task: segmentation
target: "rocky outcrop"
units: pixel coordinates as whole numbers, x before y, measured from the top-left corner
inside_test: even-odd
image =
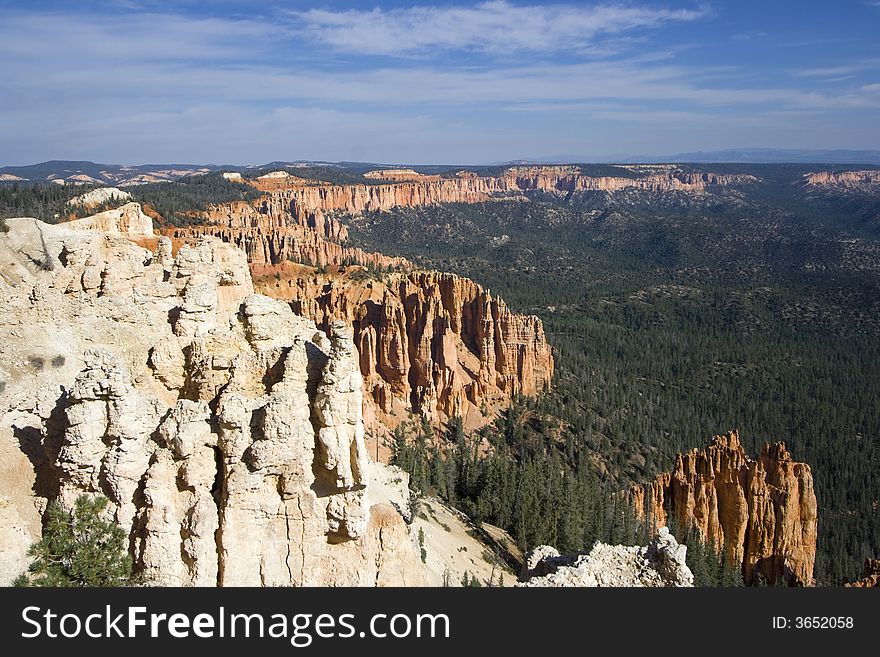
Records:
[[[863,192],[880,191],[880,170],[863,170],[861,171],[852,171],[834,172],[824,171],[804,175],[805,183],[808,187],[839,191],[859,191]]]
[[[858,580],[844,583],[845,587],[866,588],[876,588],[880,587],[880,560],[874,559],[866,559],[863,568],[862,577]]]
[[[269,265],[282,265],[289,261],[322,267],[333,264],[355,263],[382,268],[407,268],[411,265],[403,258],[387,256],[344,245],[348,230],[342,223],[321,213],[291,213],[289,202],[285,201],[282,194],[267,196],[255,205],[244,202],[235,202],[213,207],[205,213],[208,224],[165,229],[165,234],[177,240],[196,240],[204,236],[211,236],[236,246],[246,253],[249,262],[258,267]]]
[[[114,187],[101,187],[75,197],[66,204],[71,207],[78,207],[86,209],[93,209],[112,201],[126,202],[131,200],[131,194]]]
[[[535,395],[548,389],[553,373],[553,357],[538,317],[515,315],[502,300],[468,279],[451,274],[420,272],[384,275],[381,279],[360,279],[347,276],[308,276],[258,279],[260,290],[270,296],[289,300],[296,313],[314,320],[321,329],[340,319],[352,327],[367,396],[379,417],[387,425],[394,426],[411,411],[439,421],[459,415],[469,427],[479,426],[497,409],[516,395]]]
[[[66,222],[65,226],[70,229],[83,230],[95,230],[107,234],[124,234],[134,236],[153,236],[153,230],[152,219],[143,212],[139,203],[130,202],[118,208],[109,210],[84,218]]]
[[[741,563],[745,584],[753,584],[762,581],[795,585],[812,585],[816,551],[817,529],[817,503],[810,466],[793,460],[782,442],[764,446],[757,461],[747,456],[735,431],[715,438],[707,448],[678,455],[673,472],[659,475],[655,480],[630,491],[630,498],[636,512],[646,516],[655,527],[670,525],[681,531],[692,528],[736,563]]]
[[[232,244],[245,252],[256,273],[275,272],[272,268],[289,262],[300,263],[320,267],[331,265],[357,264],[384,269],[408,269],[413,266],[404,258],[389,256],[374,252],[367,252],[359,248],[347,246],[321,237],[310,229],[296,226],[283,227],[266,230],[261,227],[245,228],[230,228],[217,225],[200,226],[165,229],[165,234],[176,240],[191,241],[207,236]]]
[[[518,586],[535,587],[693,587],[693,575],[686,563],[686,546],[679,544],[666,527],[662,527],[647,547],[614,545],[597,542],[588,553],[572,556],[561,556],[553,547],[539,546],[529,553]]]
[[[137,569],[149,583],[171,585],[417,585],[425,582],[424,570],[404,519],[370,484],[370,463],[364,444],[361,377],[350,328],[331,322],[324,333],[311,320],[295,315],[286,303],[254,294],[245,254],[212,238],[182,246],[174,258],[167,237],[154,253],[123,237],[28,220],[10,220],[18,240],[29,234],[47,254],[52,267],[33,266],[23,256],[16,281],[0,301],[0,360],[3,364],[0,404],[0,510],[12,525],[5,531],[18,538],[0,551],[0,577],[5,584],[20,571],[26,545],[38,538],[38,516],[52,498],[68,506],[80,495],[104,495],[111,501],[106,513],[126,530]]]

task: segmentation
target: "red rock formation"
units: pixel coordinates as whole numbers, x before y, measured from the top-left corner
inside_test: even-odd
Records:
[[[292,263],[306,263],[319,266],[356,264],[406,270],[413,268],[409,261],[342,245],[347,229],[331,214],[442,202],[487,200],[486,179],[465,177],[441,181],[433,177],[413,182],[372,185],[344,185],[309,184],[299,178],[278,175],[251,182],[260,189],[272,189],[254,203],[236,202],[212,207],[206,214],[207,224],[165,230],[177,243],[209,234],[244,249],[257,283],[266,294],[294,302],[295,309],[324,326],[337,317],[354,325],[361,369],[367,381],[369,405],[365,416],[392,427],[414,412],[439,423],[457,414],[469,428],[482,425],[516,394],[532,395],[548,388],[553,369],[552,357],[539,319],[512,314],[501,299],[494,298],[469,280],[450,275],[429,273],[392,276],[386,282],[355,280],[348,276],[322,277]]]
[[[630,491],[630,498],[637,512],[648,515],[653,526],[692,527],[737,562],[742,562],[744,581],[748,584],[756,583],[761,576],[768,581],[800,585],[812,585],[817,539],[817,505],[810,466],[793,461],[782,442],[764,446],[757,461],[749,458],[743,450],[736,431],[715,438],[707,448],[678,455],[673,472],[659,475],[655,480]]]
[[[258,265],[275,265],[290,261],[325,266],[331,264],[356,263],[384,268],[410,268],[410,264],[405,258],[387,256],[340,244],[347,236],[347,228],[337,220],[320,215],[292,214],[283,193],[266,195],[253,204],[240,201],[214,206],[205,213],[206,224],[167,228],[163,232],[174,240],[195,240],[204,235],[216,237],[245,251],[250,263]]]
[[[341,265],[354,263],[382,268],[410,269],[412,265],[405,258],[389,256],[343,245],[323,238],[311,229],[298,226],[285,226],[267,230],[259,226],[244,228],[235,228],[214,224],[208,224],[199,226],[167,228],[162,232],[175,240],[194,241],[203,236],[216,237],[245,251],[249,262],[258,267],[253,271],[262,273],[273,268],[268,265],[280,265],[287,261],[310,264],[321,267],[333,264]]]
[[[267,193],[254,203],[236,202],[215,206],[205,213],[206,225],[166,230],[171,237],[182,239],[208,234],[235,244],[247,252],[251,263],[279,264],[289,259],[321,265],[348,262],[386,266],[402,266],[403,262],[329,243],[343,242],[347,237],[347,228],[331,215],[338,213],[356,214],[367,211],[384,211],[400,206],[418,206],[442,203],[477,203],[491,200],[500,194],[507,195],[537,190],[559,193],[574,191],[614,191],[632,188],[654,192],[681,191],[700,193],[714,187],[755,181],[751,176],[672,171],[636,178],[584,176],[573,166],[511,167],[499,177],[481,177],[468,172],[460,172],[454,177],[422,176],[414,180],[403,180],[409,173],[392,171],[398,181],[375,184],[335,185],[305,180],[285,173],[252,179],[246,182]]]
[[[288,193],[276,192],[264,196],[253,203],[239,201],[213,206],[204,213],[206,222],[236,229],[260,228],[267,232],[273,229],[298,227],[308,229],[326,239],[344,241],[347,237],[347,228],[337,220],[315,212],[318,208],[307,209],[295,203]]]
[[[483,425],[495,409],[507,405],[514,394],[534,395],[549,388],[554,362],[539,318],[512,314],[502,299],[495,297],[470,280],[452,274],[421,272],[385,275],[384,280],[356,280],[348,276],[286,276],[257,278],[257,287],[265,294],[290,300],[297,313],[313,318],[319,327],[327,326],[337,318],[353,325],[366,392],[374,404],[376,416],[388,426],[395,426],[411,411],[438,422],[459,415],[468,427]]]
[[[251,184],[263,191],[271,192],[272,203],[286,207],[293,215],[302,220],[313,215],[339,211],[355,214],[365,211],[388,210],[397,206],[415,206],[439,203],[475,203],[490,200],[495,194],[541,190],[553,192],[588,191],[614,191],[631,188],[654,192],[679,191],[699,193],[715,187],[757,182],[753,176],[741,174],[687,173],[678,170],[638,177],[593,177],[581,174],[575,166],[508,167],[500,177],[482,177],[463,171],[450,178],[431,176],[385,183],[340,185],[306,183],[300,178],[291,177],[250,180]]]

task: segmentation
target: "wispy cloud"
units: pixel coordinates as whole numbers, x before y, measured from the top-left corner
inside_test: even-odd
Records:
[[[503,0],[494,0],[473,6],[420,6],[402,9],[383,9],[335,11],[318,8],[292,14],[301,21],[309,38],[345,52],[373,55],[403,55],[438,49],[458,49],[494,53],[507,53],[519,50],[540,52],[587,48],[595,37],[642,28],[655,28],[666,23],[694,21],[706,15],[706,9],[672,9],[626,5],[583,6],[574,4],[518,6]]]
[[[647,7],[632,3],[583,7],[579,4],[517,5],[501,1],[473,5],[342,11],[320,10],[208,17],[187,0],[188,13],[170,13],[152,0],[143,0],[125,8],[67,11],[8,11],[0,22],[0,152],[5,162],[63,157],[114,160],[266,161],[299,157],[436,162],[514,159],[525,153],[570,152],[579,144],[604,144],[603,151],[674,151],[730,145],[740,133],[750,138],[802,133],[809,117],[811,134],[853,134],[860,144],[865,134],[875,134],[880,92],[871,68],[880,66],[877,60],[807,58],[800,69],[755,67],[684,51],[688,41],[658,38],[662,30],[712,18],[708,10]]]
[[[208,19],[153,13],[130,16],[52,14],[36,16],[12,14],[0,26],[0,58],[10,65],[0,87],[10,87],[3,101],[6,108],[31,107],[48,95],[64,99],[65,107],[95,107],[96,103],[160,103],[180,105],[205,102],[331,104],[358,103],[376,106],[473,106],[477,104],[535,104],[607,102],[675,102],[717,107],[771,104],[777,109],[830,108],[873,106],[877,98],[860,87],[834,92],[779,86],[749,87],[747,75],[738,80],[731,68],[675,63],[662,53],[649,53],[608,60],[587,60],[573,63],[495,64],[456,66],[418,62],[406,66],[346,67],[331,70],[294,64],[289,57],[277,58],[273,52],[289,38],[288,28],[266,20]],[[860,63],[795,71],[797,77],[820,78],[880,66],[878,59]],[[496,6],[510,11],[533,10],[499,2],[480,5],[474,11]],[[621,17],[612,12],[593,25],[623,25]]]
[[[763,38],[769,35],[765,32],[752,30],[748,32],[734,34],[731,38],[736,41],[750,41],[754,39],[758,39]]]
[[[58,65],[64,68],[90,67],[101,61],[107,62],[212,61],[250,56],[264,48],[260,45],[264,40],[287,38],[288,32],[275,24],[262,20],[240,20],[221,18],[201,18],[164,13],[90,14],[75,14],[64,12],[24,13],[6,12],[0,24],[0,50],[6,58],[40,59],[57,58]]]
[[[805,68],[794,71],[794,75],[798,77],[813,78],[833,78],[837,79],[845,77],[850,77],[854,74],[869,70],[880,69],[880,59],[869,59],[842,65]]]

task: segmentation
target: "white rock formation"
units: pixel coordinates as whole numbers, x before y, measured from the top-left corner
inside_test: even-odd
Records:
[[[567,557],[561,556],[553,547],[541,546],[529,553],[519,586],[542,587],[693,587],[693,575],[686,563],[686,546],[678,543],[665,526],[647,547],[614,545],[597,542],[589,553]]]
[[[132,236],[154,236],[151,218],[144,214],[139,203],[130,202],[118,208],[109,210],[84,218],[71,221],[64,224],[68,229],[87,230],[96,230],[108,234],[124,234]]]
[[[96,208],[101,205],[113,201],[118,201],[127,202],[131,200],[131,194],[114,187],[101,187],[75,197],[68,201],[67,205],[71,207]]]
[[[7,583],[22,571],[27,546],[39,537],[41,513],[51,498],[69,506],[80,494],[100,494],[111,500],[106,513],[129,532],[132,557],[147,582],[168,585],[419,585],[427,582],[415,543],[401,514],[369,484],[370,462],[363,444],[362,387],[350,330],[334,325],[328,337],[280,302],[254,294],[244,253],[213,238],[182,248],[173,259],[168,238],[160,238],[156,253],[142,248],[121,234],[98,232],[83,224],[46,225],[32,219],[13,219],[2,249],[0,315],[0,461],[0,584]]]

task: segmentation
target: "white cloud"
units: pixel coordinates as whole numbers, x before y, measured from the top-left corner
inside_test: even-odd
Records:
[[[171,14],[149,13],[112,14],[30,13],[9,12],[0,20],[0,50],[6,58],[20,58],[25,61],[54,58],[57,66],[63,69],[90,68],[101,61],[108,63],[167,61],[171,60],[204,61],[249,57],[263,49],[262,42],[267,39],[274,40],[285,38],[288,33],[277,25],[259,20],[236,20],[213,18],[196,18]]]
[[[706,139],[728,138],[744,125],[774,126],[795,133],[808,110],[855,134],[872,134],[873,127],[833,112],[853,109],[868,115],[880,107],[880,92],[871,79],[830,88],[828,78],[806,74],[786,81],[770,76],[756,81],[753,70],[718,67],[663,51],[601,59],[582,57],[479,58],[479,66],[454,65],[440,58],[418,58],[379,67],[372,59],[337,53],[336,47],[292,36],[290,21],[256,17],[238,20],[151,13],[7,13],[0,22],[0,57],[5,71],[0,78],[0,152],[5,163],[62,157],[131,161],[264,161],[295,158],[465,162],[512,159],[527,153],[572,152],[577,143],[604,144],[605,153],[619,149],[646,152],[637,140],[657,139],[657,149],[669,152],[709,147]],[[433,35],[419,23],[403,49],[503,47],[500,35],[508,25],[515,48],[566,48],[635,24],[692,19],[665,15],[641,18],[622,9],[593,18],[576,30],[543,13],[544,7],[520,7],[497,1],[466,9],[484,14],[487,47],[475,44],[473,31],[451,36],[451,28]],[[510,25],[509,13],[529,10],[540,27]],[[576,5],[556,5],[569,13],[563,23],[575,20]],[[486,7],[495,7],[507,23],[489,17]],[[809,135],[825,130],[817,118]],[[698,125],[704,133],[687,132]]]
[[[736,71],[693,64],[676,65],[661,53],[610,60],[557,64],[454,66],[421,62],[419,66],[328,69],[295,62],[286,50],[280,59],[273,50],[285,39],[286,29],[264,20],[203,19],[163,14],[99,16],[80,14],[12,15],[0,25],[0,59],[8,64],[0,85],[0,101],[4,109],[29,108],[53,100],[50,107],[61,115],[78,108],[89,108],[98,115],[162,105],[172,109],[208,102],[250,104],[262,103],[343,105],[357,103],[359,108],[474,107],[478,105],[557,104],[670,102],[712,108],[771,104],[776,109],[826,109],[876,106],[876,95],[864,87],[830,92],[775,86],[758,88],[735,76]],[[879,64],[873,59],[852,65],[799,71],[798,76],[815,78]],[[514,12],[537,9],[497,2],[479,5],[471,12],[493,7]],[[593,29],[624,24],[614,12],[593,23]],[[6,130],[15,129],[5,121]]]
[[[554,52],[590,47],[590,41],[599,35],[615,34],[638,28],[655,28],[665,23],[693,21],[707,15],[704,9],[669,9],[628,5],[609,5],[587,6],[567,4],[520,6],[501,0],[494,0],[473,6],[420,6],[402,9],[381,9],[336,11],[317,9],[292,13],[301,21],[309,37],[345,52],[378,55],[404,55],[439,49],[457,49],[495,53],[509,53],[515,51]]]

